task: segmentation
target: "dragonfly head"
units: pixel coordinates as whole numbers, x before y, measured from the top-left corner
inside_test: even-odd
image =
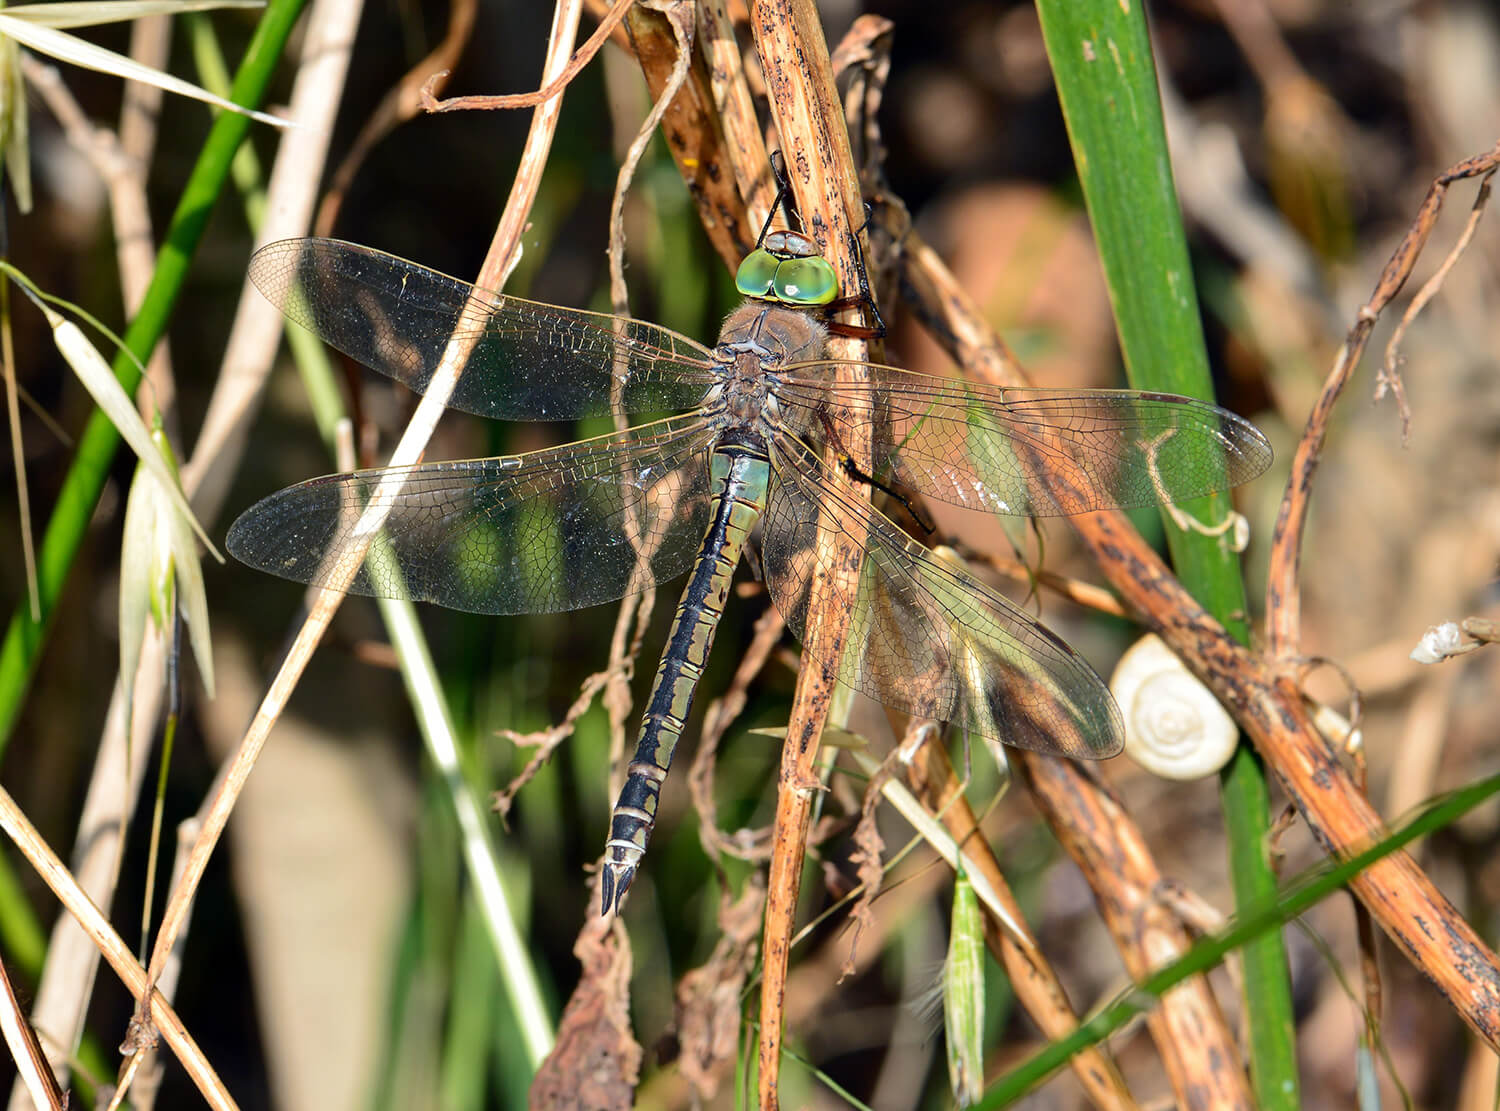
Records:
[[[766,235],[761,244],[744,259],[736,273],[736,288],[744,296],[802,308],[813,308],[828,304],[838,298],[839,286],[837,275],[832,266],[822,255],[812,239],[798,232],[779,230]]]

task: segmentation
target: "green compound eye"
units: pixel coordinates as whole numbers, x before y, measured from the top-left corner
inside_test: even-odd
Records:
[[[764,249],[757,248],[742,261],[736,274],[735,284],[739,293],[748,297],[763,299],[775,297],[776,275],[781,261]]]
[[[836,299],[838,292],[838,278],[830,263],[820,256],[782,260],[774,275],[774,295],[780,301],[795,305],[825,305]]]

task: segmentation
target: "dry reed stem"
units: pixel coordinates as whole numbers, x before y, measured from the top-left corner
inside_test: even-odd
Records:
[[[39,876],[75,918],[128,989],[139,999],[149,998],[151,1019],[210,1106],[228,1111],[236,1105],[169,1003],[151,986],[154,980],[136,961],[131,952],[100,911],[31,824],[9,794],[0,787],[0,828],[9,836]]]
[[[156,146],[160,106],[166,93],[158,87],[144,82],[126,82],[122,95],[119,130],[119,149],[131,170],[111,186],[108,192],[126,319],[135,316],[155,271],[156,250],[145,182]],[[147,359],[145,378],[151,385],[151,398],[138,393],[137,402],[148,424],[152,414],[145,407],[152,402],[159,408],[169,437],[180,458],[184,454],[176,402],[177,393],[168,344],[163,337]],[[142,64],[165,72],[169,61],[172,21],[167,14],[158,14],[131,23],[130,58]]]
[[[164,916],[151,959],[152,978],[159,974],[179,930],[190,900],[261,748],[344,597],[344,590],[361,562],[359,558],[378,533],[390,496],[403,480],[399,470],[382,481],[360,523],[360,527],[342,563],[349,577],[320,591],[243,739],[224,771],[202,817],[203,827]],[[515,183],[476,284],[483,289],[500,289],[518,254],[520,235],[536,193],[556,122],[561,100],[554,97],[536,110]],[[389,463],[399,469],[417,461],[435,427],[479,330],[467,327],[467,338],[451,342]],[[580,8],[573,0],[561,0],[556,12],[544,73],[548,79],[563,68],[577,28]],[[484,311],[481,306],[472,307],[474,315]]]
[[[1384,268],[1368,301],[1358,312],[1312,410],[1292,462],[1291,474],[1273,531],[1266,598],[1268,655],[1279,661],[1295,657],[1300,651],[1301,626],[1300,563],[1302,542],[1316,471],[1332,411],[1361,357],[1379,315],[1399,292],[1415,265],[1436,222],[1448,188],[1456,181],[1492,174],[1500,164],[1500,143],[1490,152],[1457,163],[1435,179],[1410,226]]]
[[[845,293],[862,288],[862,256],[854,231],[863,222],[860,189],[821,25],[810,0],[766,0],[751,7],[751,29],[762,64],[770,110],[804,227],[836,270]],[[805,848],[814,796],[822,787],[814,769],[819,740],[830,709],[844,645],[846,612],[815,612],[810,605],[804,658],[788,723],[778,787],[773,853],[769,871],[763,957],[758,1078],[760,1107],[779,1107],[778,1091],[785,985]],[[851,538],[838,538],[820,526],[817,545],[833,549],[818,559],[819,566],[838,569],[835,581],[820,591],[815,582],[811,597],[852,598],[861,560]],[[828,347],[831,358],[861,359],[867,351],[863,342],[834,338]],[[849,442],[844,448],[858,459],[868,445]],[[840,382],[863,373],[856,368],[838,371]]]
[[[530,93],[464,96],[437,100],[433,94],[439,86],[446,83],[447,73],[434,74],[420,89],[421,106],[426,112],[434,114],[465,110],[500,110],[542,106],[557,97],[595,56],[602,45],[624,18],[635,0],[616,0],[588,40],[571,56],[559,71],[549,66],[544,70],[543,85]]]
[[[755,230],[746,219],[745,202],[738,184],[747,174],[740,164],[743,154],[738,144],[731,145],[726,138],[726,122],[719,110],[719,96],[703,56],[705,49],[723,50],[718,28],[705,28],[700,21],[686,83],[670,102],[660,128],[714,249],[732,272],[753,243]],[[676,40],[666,16],[639,5],[632,8],[626,25],[653,101],[659,100],[677,60]],[[736,104],[749,94],[737,90],[722,97],[726,104]],[[721,82],[735,78],[733,73],[717,75]],[[742,70],[736,83],[743,86]]]
[[[967,376],[979,381],[1003,385],[1025,385],[1026,377],[1018,361],[1000,336],[989,326],[972,300],[938,255],[913,228],[899,227],[890,230],[899,236],[902,247],[899,258],[903,300],[926,330],[955,360]],[[886,219],[883,205],[876,218]]]
[[[933,813],[939,816],[965,854],[965,867],[974,871],[993,889],[1013,923],[1025,923],[1023,914],[1011,891],[988,840],[984,836],[943,745],[931,742],[925,744],[907,770],[908,783]],[[1045,1036],[1054,1041],[1072,1034],[1079,1023],[1062,984],[1031,933],[1020,941],[991,913],[984,916],[986,945],[1005,970],[1017,998]],[[1137,1106],[1112,1059],[1104,1049],[1092,1047],[1076,1055],[1069,1063],[1088,1095],[1099,1109],[1131,1109]]]
[[[118,684],[113,693],[77,838],[76,881],[97,905],[108,908],[112,900],[128,811],[137,795],[162,694],[159,676],[166,656],[160,635],[148,631],[138,671],[143,679],[135,685],[133,730],[126,716],[127,697]],[[54,1071],[65,1077],[70,1053],[80,1039],[99,954],[69,915],[60,916],[48,945],[48,959],[33,1007],[33,1023],[49,1035],[48,1045],[55,1047]],[[300,75],[295,103],[300,127],[284,137],[282,151],[315,181],[322,161],[308,152],[308,141],[328,132],[342,81],[340,53],[331,43],[351,43],[359,6],[326,2],[315,7],[308,31],[308,49],[315,52],[317,82]],[[229,418],[216,424],[206,419],[197,439],[193,459],[182,470],[183,483],[202,519],[209,520],[201,488],[212,466],[223,476],[235,470],[244,445],[243,430],[249,420],[246,403],[233,397],[246,380],[233,372],[221,373],[210,414]],[[108,165],[122,155],[117,146],[101,146],[103,132],[93,132],[81,113],[74,119],[66,114],[69,100],[48,96],[49,103],[67,119],[69,130],[89,128],[88,149],[97,157],[110,150]],[[130,204],[113,200],[117,187],[110,185],[117,235],[148,235],[141,223],[120,224]],[[254,345],[268,369],[275,346],[261,332]],[[278,215],[288,212],[284,186],[270,210]],[[39,73],[31,76],[45,87],[56,81],[56,74]],[[242,435],[237,440],[218,435],[237,423]],[[143,139],[127,130],[134,151]],[[280,314],[265,304],[266,314],[279,322]],[[330,121],[319,129],[317,114],[321,112]],[[100,168],[108,177],[125,170]],[[326,75],[339,71],[331,89]],[[244,335],[243,320],[237,322],[236,335]],[[149,240],[133,248],[150,251]],[[128,263],[122,247],[122,269]]]
[[[146,82],[130,81],[123,88],[118,132],[121,150],[141,167],[148,166],[154,152],[158,136],[160,111],[165,95],[161,88]],[[135,19],[130,26],[131,38],[129,56],[134,60],[158,70],[165,70],[169,62],[172,33],[172,21],[169,15],[161,14]],[[116,228],[116,239],[120,238],[120,230]]]
[[[166,657],[164,637],[151,626],[142,646],[135,684],[135,722],[127,723],[127,699],[119,682],[115,687],[101,734],[74,840],[73,878],[81,890],[107,913],[116,891],[129,815],[139,795],[153,747],[155,707],[163,689],[160,680]],[[61,1084],[66,1082],[74,1052],[81,1039],[98,967],[99,950],[74,917],[62,912],[54,924],[48,940],[47,957],[31,1008],[31,1024],[43,1033],[54,1073]]]
[[[0,1025],[6,1046],[17,1069],[16,1091],[23,1091],[29,1096],[34,1108],[61,1111],[66,1105],[66,1101],[36,1034],[28,1022],[2,961],[0,963]]]
[[[150,1111],[154,1108],[166,1070],[159,1059],[159,1048],[154,1042],[146,1052],[139,1072],[131,1089],[131,1103],[135,1111]],[[188,818],[177,825],[171,881],[175,883],[185,866],[198,830],[197,818]],[[169,1001],[174,999],[180,981],[186,945],[179,944],[174,950],[157,982],[157,990]]]
[[[1004,558],[984,552],[959,551],[962,556],[983,562],[1000,574],[1025,585],[1045,587],[1075,604],[1110,616],[1127,617],[1127,611],[1114,594],[1105,588],[1055,572],[1031,567],[1021,560]]]
[[[723,0],[698,0],[699,35],[710,78],[712,96],[722,122],[725,142],[729,150],[729,164],[749,219],[749,231],[752,235],[766,220],[775,197],[776,189],[764,136],[745,74],[743,60],[730,15]],[[726,260],[733,270],[752,244],[747,242],[739,257]]]
[[[1160,877],[1140,828],[1101,784],[1075,764],[1017,750],[1015,755],[1040,809],[1089,881],[1128,970],[1138,978],[1186,952],[1192,943],[1186,932],[1155,908],[1154,889]],[[1178,1095],[1184,1102],[1193,1085],[1202,1083],[1228,1106],[1251,1106],[1241,1068],[1224,1069],[1221,1064],[1240,1060],[1236,1044],[1204,977],[1194,977],[1165,997],[1148,1025]],[[919,298],[917,315],[934,326],[929,329],[972,378],[1000,385],[1025,385],[1023,371],[971,300],[931,249],[913,233],[907,235],[901,258],[903,291],[908,298]],[[1152,910],[1152,928],[1147,931],[1145,910]]]
[[[1193,941],[1180,921],[1155,895],[1163,879],[1142,833],[1118,799],[1088,767],[1018,749],[1014,760],[1044,816],[1085,876],[1129,974],[1137,982],[1186,953]],[[1205,976],[1195,974],[1167,993],[1145,1018],[1180,1106],[1192,1104],[1221,1108],[1253,1108],[1255,1104],[1236,1042]]]

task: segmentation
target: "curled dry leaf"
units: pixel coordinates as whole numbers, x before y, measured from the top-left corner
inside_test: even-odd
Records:
[[[738,899],[731,903],[727,896],[722,900],[718,920],[722,933],[708,961],[684,975],[676,988],[676,1028],[681,1050],[678,1068],[703,1102],[712,1100],[727,1073],[732,1070],[739,1044],[742,997],[746,980],[756,961],[765,894],[764,881],[757,872]]]
[[[569,1000],[559,1024],[555,1045],[540,1067],[531,1085],[529,1106],[533,1109],[587,1109],[591,1111],[628,1111],[634,1106],[634,1090],[638,1082],[642,1051],[632,1033],[629,1016],[630,949],[617,919],[595,919],[581,931],[573,949],[582,966],[581,980]]]

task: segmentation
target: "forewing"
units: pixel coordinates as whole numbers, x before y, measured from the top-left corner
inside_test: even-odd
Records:
[[[813,362],[788,368],[776,390],[783,422],[813,444],[832,440],[868,474],[961,506],[1006,514],[1049,516],[1183,500],[1235,486],[1257,476],[1269,466],[1272,453],[1266,437],[1250,423],[1220,407],[1180,396],[1132,391],[1013,389],[913,374],[890,366],[862,365],[869,381],[853,384],[836,382],[837,362]]]
[[[264,498],[233,522],[226,541],[230,552],[248,565],[292,580],[318,585],[342,580],[353,555],[344,551],[361,515],[386,477],[399,471],[405,479],[396,494],[380,498],[390,511],[383,530],[352,580],[351,592],[384,597],[408,597],[471,612],[493,614],[564,611],[606,602],[682,574],[690,564],[710,517],[706,450],[714,432],[699,418],[679,417],[593,439],[525,454],[333,475],[300,483]]]
[[[1104,758],[1118,753],[1124,744],[1120,713],[1102,680],[1081,656],[1009,601],[916,544],[827,470],[806,446],[784,435],[775,441],[772,491],[764,522],[764,569],[772,597],[789,625],[805,645],[811,612],[850,615],[838,679],[887,705],[1041,752],[1079,758]],[[854,587],[840,587],[835,546],[819,545],[819,523],[862,555]]]
[[[452,338],[478,334],[448,406],[489,418],[511,420],[564,420],[611,413],[665,412],[696,407],[716,378],[708,351],[691,339],[664,328],[639,321],[553,306],[487,291],[397,257],[337,240],[311,238],[277,241],[256,252],[248,270],[255,285],[290,318],[348,356],[424,394]],[[480,312],[466,318],[464,309],[471,296]]]

